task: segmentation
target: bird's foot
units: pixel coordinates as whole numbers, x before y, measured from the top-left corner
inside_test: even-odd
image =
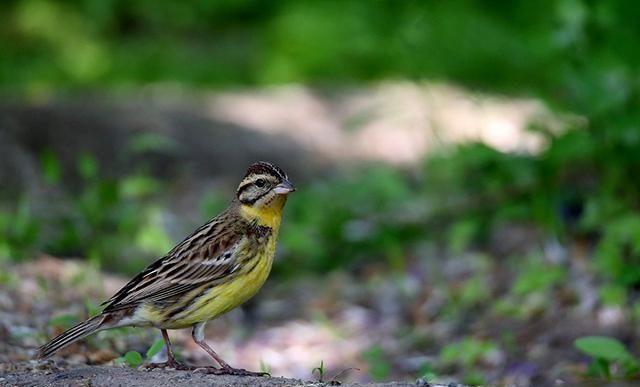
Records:
[[[195,369],[194,372],[199,372],[208,374],[221,375],[247,376],[254,376],[259,377],[272,376],[266,372],[256,372],[250,371],[243,369],[235,368],[228,366],[223,368],[207,367],[200,367]]]
[[[158,369],[163,369],[167,368],[184,371],[191,371],[199,368],[198,367],[188,366],[179,362],[175,360],[168,360],[167,362],[159,363],[151,363],[143,367],[147,370]]]

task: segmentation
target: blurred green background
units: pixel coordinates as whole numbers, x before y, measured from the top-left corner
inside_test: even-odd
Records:
[[[454,326],[466,326],[436,360],[423,363],[421,374],[447,374],[458,368],[470,382],[501,381],[535,341],[495,334],[479,338],[467,321],[478,312],[519,324],[539,323],[540,315],[562,315],[585,302],[584,280],[594,286],[594,306],[580,312],[583,319],[595,322],[579,332],[615,336],[631,349],[638,345],[640,264],[640,9],[634,1],[374,1],[292,1],[241,0],[174,2],[97,0],[7,0],[0,3],[0,88],[5,112],[46,105],[55,111],[57,101],[85,101],[72,109],[87,108],[86,96],[107,95],[110,101],[135,99],[140,90],[164,90],[179,99],[213,91],[258,90],[278,85],[299,84],[326,93],[369,87],[380,82],[437,82],[504,98],[531,98],[541,101],[558,120],[533,124],[528,129],[545,140],[538,152],[505,152],[478,140],[440,148],[408,166],[381,162],[335,163],[290,173],[300,188],[288,205],[274,281],[288,282],[302,276],[323,277],[329,272],[342,272],[353,278],[369,278],[372,270],[394,278],[417,277],[419,286],[439,287],[447,295],[438,315]],[[41,252],[61,257],[83,257],[108,270],[132,274],[168,249],[189,229],[217,213],[228,201],[235,177],[189,200],[187,207],[197,215],[169,223],[164,209],[195,182],[180,180],[180,171],[165,175],[156,155],[173,152],[174,140],[158,132],[138,131],[124,151],[127,155],[119,168],[107,165],[99,153],[72,140],[73,156],[62,154],[36,132],[19,129],[11,119],[3,119],[0,129],[33,152],[40,196],[21,184],[0,188],[0,255],[11,261],[29,260]],[[586,353],[595,359],[589,376],[637,378],[637,360]],[[437,282],[442,272],[431,273],[430,259],[463,256],[474,253],[473,265],[455,285]],[[489,376],[483,354],[517,343],[499,376]],[[598,328],[597,317],[602,308],[622,311],[624,317],[618,328]],[[503,231],[524,229],[526,242],[507,248]],[[374,347],[364,357],[376,365],[385,355]],[[277,151],[270,152],[288,168],[296,163]],[[231,172],[238,174],[250,159],[240,156]],[[44,199],[65,205],[44,208],[39,202]],[[577,363],[588,361],[576,352],[570,355]],[[383,365],[377,364],[381,380],[388,376]],[[421,319],[416,317],[405,326],[410,331]],[[417,353],[430,346],[415,343]],[[467,358],[456,357],[461,352],[474,354]]]

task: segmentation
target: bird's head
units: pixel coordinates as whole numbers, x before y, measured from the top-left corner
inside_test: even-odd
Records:
[[[244,213],[250,216],[255,216],[259,218],[265,218],[263,223],[269,223],[267,218],[274,216],[279,217],[288,195],[296,189],[289,180],[287,175],[282,169],[275,165],[267,162],[262,161],[253,164],[249,167],[243,179],[238,186],[236,193],[236,197],[239,202]]]

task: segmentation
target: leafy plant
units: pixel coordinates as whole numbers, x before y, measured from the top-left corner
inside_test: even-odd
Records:
[[[640,361],[631,354],[620,341],[612,338],[600,336],[588,336],[579,338],[574,341],[574,345],[578,350],[592,358],[592,361],[589,367],[588,375],[596,377],[600,377],[609,379],[613,376],[636,377],[640,374]],[[620,367],[616,371],[612,368],[615,363]]]
[[[143,362],[143,358],[141,354],[139,352],[135,351],[129,351],[125,353],[124,357],[124,361],[131,367],[136,367],[140,366]]]
[[[42,173],[46,182],[56,191],[55,204],[51,204],[46,219],[31,209],[37,205],[30,196],[24,195],[12,206],[0,205],[0,256],[17,260],[34,255],[38,250],[60,256],[84,256],[104,266],[130,272],[137,271],[148,259],[168,251],[173,243],[162,226],[162,214],[160,206],[150,199],[160,191],[160,182],[137,171],[118,180],[101,175],[100,167],[96,159],[88,154],[81,154],[76,163],[76,172],[80,180],[78,187],[62,187],[62,168],[55,154],[50,151],[44,151],[41,161]]]
[[[136,351],[130,351],[126,352],[123,356],[115,360],[116,364],[126,364],[132,367],[137,367],[141,365],[145,361],[150,361],[155,355],[161,351],[164,346],[164,342],[162,339],[158,339],[152,344],[146,352],[144,358],[140,353]]]

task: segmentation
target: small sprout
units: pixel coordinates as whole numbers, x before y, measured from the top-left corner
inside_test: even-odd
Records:
[[[423,363],[419,370],[418,375],[419,373],[418,381],[422,381],[423,382],[425,386],[430,384],[432,382],[437,378],[437,376],[431,364],[427,362],[426,362],[424,363]]]
[[[269,364],[265,362],[261,358],[260,363],[260,368],[261,372],[265,372],[266,373],[271,374],[271,368]]]
[[[317,372],[319,376],[318,382],[323,382],[323,379],[325,371],[323,360],[322,360],[319,367],[316,367],[312,369],[312,374],[316,373]]]

